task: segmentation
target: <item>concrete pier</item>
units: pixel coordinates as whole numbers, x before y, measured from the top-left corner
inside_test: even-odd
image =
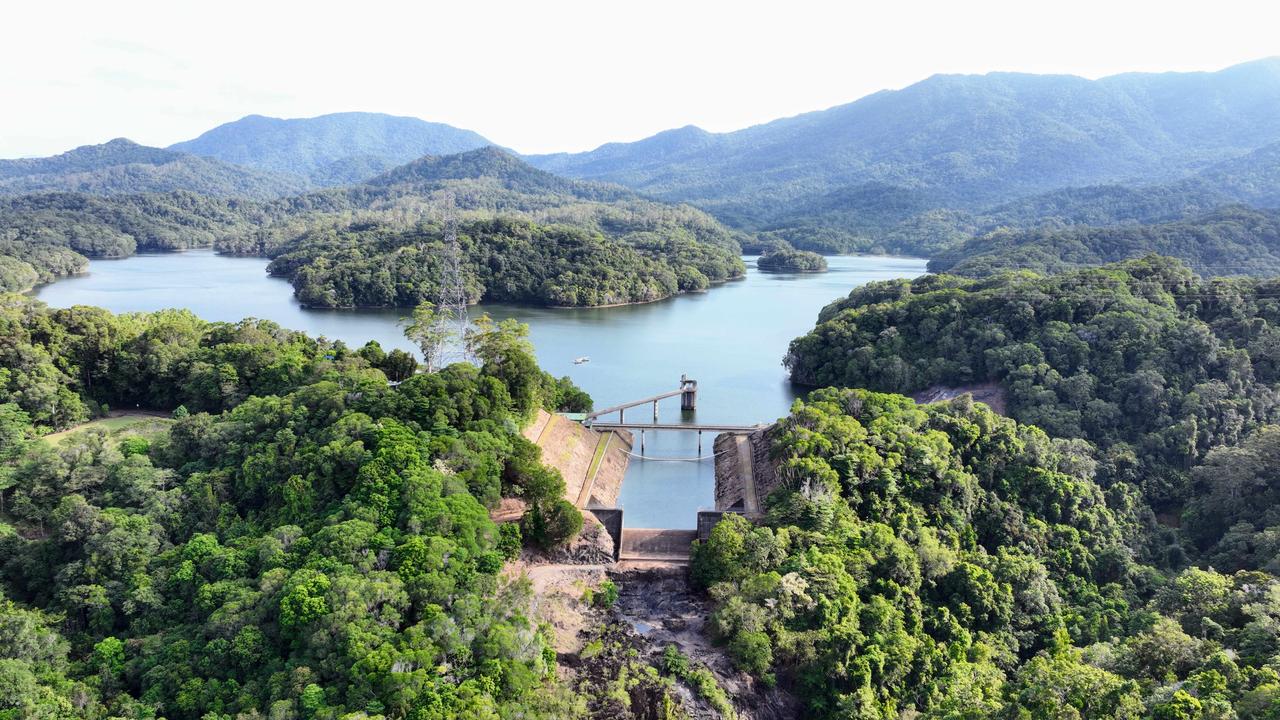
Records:
[[[695,411],[697,404],[697,381],[688,378],[682,374],[680,387],[681,403],[681,410],[687,412]]]

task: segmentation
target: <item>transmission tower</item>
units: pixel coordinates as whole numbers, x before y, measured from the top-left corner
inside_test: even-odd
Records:
[[[442,337],[451,337],[456,350],[450,353],[452,360],[467,360],[464,340],[469,324],[469,299],[463,267],[462,254],[458,238],[455,199],[453,192],[446,192],[444,198],[444,246],[439,294],[436,305],[438,329]]]

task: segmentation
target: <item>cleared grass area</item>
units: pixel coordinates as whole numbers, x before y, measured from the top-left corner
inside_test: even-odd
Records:
[[[76,434],[97,429],[107,432],[109,442],[117,443],[129,436],[151,437],[165,431],[174,422],[171,418],[156,414],[132,412],[113,412],[107,417],[91,421],[60,432],[44,436],[43,440],[56,446],[62,444],[68,438]]]

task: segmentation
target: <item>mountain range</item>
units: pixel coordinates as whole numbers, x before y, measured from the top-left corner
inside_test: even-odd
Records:
[[[347,112],[302,119],[283,119],[252,115],[216,127],[191,140],[174,144],[168,149],[204,156],[261,170],[287,173],[305,178],[314,185],[321,186],[356,183],[425,155],[448,155],[493,144],[475,132],[413,118],[374,113]]]
[[[1239,202],[1270,208],[1280,201],[1280,58],[1269,58],[1212,72],[1115,75],[1095,81],[1072,76],[1007,73],[935,76],[902,89],[879,92],[850,103],[733,132],[711,133],[692,126],[666,131],[637,142],[608,144],[589,152],[528,156],[523,159],[546,174],[538,182],[603,181],[660,200],[691,203],[735,227],[823,252],[893,251],[932,255],[996,227],[1176,221]],[[425,167],[436,173],[458,162],[441,158],[495,145],[472,131],[410,118],[355,112],[288,120],[251,115],[165,149],[143,147],[123,140],[78,149],[51,159],[0,161],[0,193],[71,190],[102,194],[183,189],[217,196],[280,197],[327,186],[395,184]]]
[[[875,182],[919,190],[929,201],[973,207],[1066,186],[1106,182],[1165,180],[1280,140],[1280,58],[1270,58],[1211,73],[1124,74],[1093,81],[1073,76],[996,73],[984,75],[937,75],[901,90],[879,92],[851,103],[734,132],[715,134],[691,127],[668,131],[638,142],[606,145],[586,153],[546,155],[530,158],[535,165],[568,176],[618,182],[666,199],[690,201],[762,221],[785,213],[784,207],[798,200]]]
[[[19,195],[28,193],[57,191],[102,194],[165,192],[185,190],[218,197],[268,198],[302,191],[309,185],[306,181],[293,176],[251,168],[185,153],[140,145],[124,138],[119,138],[103,144],[80,147],[54,157],[10,160],[0,160],[0,195]]]

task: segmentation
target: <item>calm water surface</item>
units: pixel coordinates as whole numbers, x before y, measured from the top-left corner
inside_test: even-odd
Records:
[[[529,324],[541,366],[556,375],[569,375],[603,407],[675,388],[682,373],[699,381],[699,405],[693,421],[732,424],[769,422],[785,414],[796,395],[780,362],[790,340],[812,328],[819,310],[854,287],[875,280],[918,276],[926,271],[924,259],[869,256],[830,257],[828,274],[767,274],[756,271],[754,258],[747,258],[748,276],[701,294],[681,296],[654,304],[613,308],[556,310],[485,304],[479,309],[498,319],[514,318]],[[179,253],[139,255],[122,260],[93,260],[89,273],[41,287],[33,294],[51,306],[94,305],[118,312],[187,308],[205,319],[227,321],[256,317],[358,347],[373,338],[385,348],[411,348],[397,324],[401,311],[305,310],[298,305],[287,281],[265,275],[265,259],[222,257],[206,249]],[[620,498],[628,527],[693,527],[697,509],[713,507],[714,476],[712,462],[633,461]],[[698,455],[696,434],[682,432],[646,433],[645,455],[687,459]],[[681,418],[677,400],[663,406],[661,420],[674,422]],[[647,419],[652,411],[637,407],[632,419]],[[703,436],[703,453],[710,456],[713,436]],[[590,363],[573,365],[573,358],[589,355]]]

